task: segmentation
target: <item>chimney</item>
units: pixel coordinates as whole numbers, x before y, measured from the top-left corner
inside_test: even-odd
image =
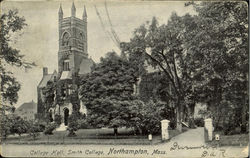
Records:
[[[47,67],[43,67],[43,76],[48,75],[48,68]]]

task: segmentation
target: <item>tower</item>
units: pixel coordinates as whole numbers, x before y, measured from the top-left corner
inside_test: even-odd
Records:
[[[84,5],[83,15],[82,19],[76,17],[76,9],[73,1],[71,9],[71,15],[72,16],[63,18],[63,11],[61,5],[60,6],[58,14],[59,28],[59,42],[58,63],[58,71],[59,73],[65,71],[70,71],[71,73],[72,74],[79,71],[79,67],[81,63],[84,58],[86,59],[88,58],[87,43],[87,15],[85,6]]]

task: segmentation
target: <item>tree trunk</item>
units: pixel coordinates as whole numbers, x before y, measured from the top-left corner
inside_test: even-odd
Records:
[[[178,131],[182,132],[182,114],[181,109],[182,109],[180,105],[179,104],[176,110],[176,118],[177,116],[176,123],[177,123],[176,128]]]
[[[187,105],[188,118],[188,122],[189,128],[195,128],[194,117],[194,109],[195,105],[191,104],[189,105]]]
[[[247,127],[245,126],[247,126],[247,122],[246,117],[247,107],[246,109],[247,104],[244,103],[246,102],[245,100],[242,108],[242,112],[240,113],[242,113],[241,120],[241,133],[245,133],[247,131]],[[245,97],[244,99],[246,100]]]

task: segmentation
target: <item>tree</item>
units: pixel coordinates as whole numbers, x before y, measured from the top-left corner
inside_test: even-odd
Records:
[[[214,79],[222,79],[223,85],[219,86],[223,89],[223,96],[229,89],[225,85],[232,85],[236,80],[241,81],[246,81],[248,66],[247,57],[247,8],[244,2],[203,2],[198,4],[192,3],[198,15],[191,15],[187,14],[180,17],[174,12],[167,23],[159,26],[155,17],[152,21],[142,25],[136,29],[133,36],[124,51],[131,56],[142,57],[152,66],[160,69],[165,75],[171,85],[172,91],[171,95],[167,90],[165,93],[175,103],[177,111],[177,128],[181,131],[181,123],[184,118],[184,111],[187,111],[190,122],[193,122],[193,113],[195,102],[202,100],[208,94],[205,89],[210,89],[209,86]],[[214,99],[219,96],[212,96],[210,100]]]
[[[105,58],[101,58],[100,63],[95,65],[90,73],[86,75],[82,78],[79,92],[81,99],[87,107],[88,111],[88,119],[90,124],[97,127],[110,127],[114,128],[116,133],[118,127],[126,126],[127,124],[126,118],[128,117],[127,111],[127,106],[129,106],[129,101],[133,100],[134,96],[133,95],[134,90],[132,85],[136,83],[137,78],[135,69],[131,66],[128,60],[120,57],[116,53],[112,52],[107,54]]]
[[[181,123],[183,120],[183,116],[184,108],[190,109],[189,108],[188,104],[185,104],[186,97],[191,91],[191,87],[192,79],[187,75],[191,73],[187,66],[188,62],[188,56],[185,54],[183,37],[181,35],[183,29],[183,23],[187,20],[193,20],[189,14],[183,19],[179,17],[174,13],[173,14],[168,22],[168,25],[163,25],[159,26],[156,18],[153,18],[151,22],[143,25],[136,29],[132,38],[129,43],[129,47],[126,51],[129,55],[136,56],[143,56],[149,65],[159,69],[163,73],[170,84],[172,91],[172,93],[165,91],[166,96],[172,101],[176,102],[177,116],[177,125],[179,130],[181,130]]]
[[[240,121],[242,133],[246,131],[247,120],[248,96],[248,63],[248,31],[247,4],[243,2],[215,2],[211,3],[203,2],[202,3],[193,5],[198,14],[196,22],[198,27],[197,28],[196,35],[189,39],[187,43],[187,52],[192,53],[192,58],[197,57],[201,60],[196,60],[197,64],[203,65],[196,74],[197,89],[200,99],[205,100],[208,104],[209,110],[212,110],[213,118],[219,123],[221,119],[223,121],[228,118],[223,117],[219,111],[223,111],[228,110],[228,113],[233,113],[230,115],[235,115],[238,110],[241,109],[241,115],[237,114],[243,119]],[[236,120],[235,116],[231,121]]]
[[[4,13],[1,15],[0,22],[1,29],[0,34],[1,47],[0,56],[1,63],[0,67],[1,81],[1,87],[0,89],[2,98],[2,102],[1,111],[5,113],[6,110],[13,110],[13,104],[17,102],[18,98],[18,91],[19,91],[21,87],[19,82],[17,81],[12,72],[7,70],[8,66],[12,66],[22,68],[30,68],[35,65],[34,63],[30,63],[24,60],[24,56],[20,54],[20,51],[10,46],[12,45],[9,44],[13,41],[11,39],[12,35],[19,33],[26,25],[24,17],[20,17],[17,10],[9,10],[9,12],[8,13]]]

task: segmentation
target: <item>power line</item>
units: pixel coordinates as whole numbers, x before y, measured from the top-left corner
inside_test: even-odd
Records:
[[[107,4],[105,0],[105,9],[108,19],[111,29],[111,31],[113,35],[113,37],[114,37],[116,41],[119,46],[120,49],[120,40],[113,27],[109,14],[107,7]]]
[[[96,13],[100,21],[101,25],[101,27],[102,27],[104,31],[107,35],[114,43],[118,48],[119,46],[116,41],[116,38],[115,40],[111,33],[107,30],[106,29],[105,25],[103,21],[97,8],[95,4],[94,8],[95,6]]]

